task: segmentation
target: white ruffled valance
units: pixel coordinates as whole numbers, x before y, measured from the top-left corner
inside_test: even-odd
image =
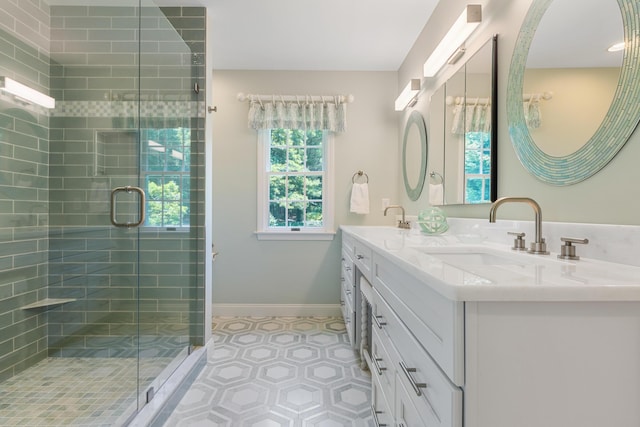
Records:
[[[491,106],[489,102],[476,99],[467,99],[466,102],[456,102],[453,108],[452,115],[452,122],[451,131],[453,134],[462,135],[468,132],[483,132],[488,133],[491,129]]]
[[[238,94],[238,100],[248,100],[250,104],[248,115],[248,127],[256,130],[280,128],[314,130],[325,130],[335,132],[344,132],[347,126],[346,117],[347,103],[352,101],[352,96],[310,96],[248,95]]]

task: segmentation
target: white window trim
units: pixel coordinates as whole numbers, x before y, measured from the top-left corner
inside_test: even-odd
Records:
[[[269,182],[268,178],[270,135],[270,129],[258,131],[257,176],[257,229],[255,233],[258,240],[332,240],[336,233],[334,227],[334,204],[335,194],[333,172],[334,165],[333,134],[329,131],[323,131],[324,165],[323,194],[323,227],[318,229],[302,228],[298,231],[268,229],[268,208],[267,204],[269,195],[268,188]]]

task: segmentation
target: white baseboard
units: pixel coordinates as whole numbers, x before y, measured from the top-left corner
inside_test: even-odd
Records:
[[[341,308],[339,304],[237,304],[213,303],[213,316],[253,316],[257,317],[268,316],[297,317],[321,316],[324,317],[329,316],[338,317],[342,316]]]

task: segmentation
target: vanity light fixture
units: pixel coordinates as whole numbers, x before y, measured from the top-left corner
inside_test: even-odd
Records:
[[[410,107],[414,105],[417,101],[417,97],[421,87],[421,79],[411,79],[397,98],[395,102],[395,111],[403,111],[406,107]]]
[[[482,7],[478,4],[467,5],[467,6],[440,42],[424,64],[423,71],[425,77],[434,77],[446,62],[452,60],[454,64],[464,53],[459,51],[463,44],[482,21]]]
[[[614,44],[607,49],[608,52],[616,52],[624,50],[625,46],[625,42],[620,42]]]
[[[20,83],[8,77],[0,76],[0,92],[4,92],[31,103],[39,105],[45,108],[51,109],[55,108],[55,99],[27,86]]]

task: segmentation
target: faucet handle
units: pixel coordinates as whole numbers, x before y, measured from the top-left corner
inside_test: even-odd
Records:
[[[524,238],[526,234],[523,232],[507,232],[508,236],[509,235],[515,236],[513,243],[512,250],[523,251],[527,250],[526,249],[525,242]]]
[[[561,237],[561,241],[565,243],[561,247],[561,253],[557,257],[560,259],[578,260],[581,258],[576,255],[575,245],[574,247],[572,244],[588,244],[589,240],[586,238],[582,239],[563,237]]]
[[[410,221],[400,220],[398,222],[398,228],[405,229],[409,229],[411,228]]]

